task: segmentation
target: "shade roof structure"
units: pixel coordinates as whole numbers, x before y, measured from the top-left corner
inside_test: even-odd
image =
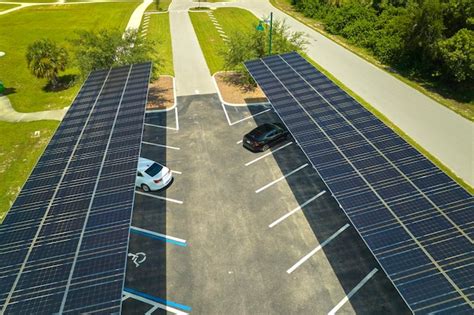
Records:
[[[0,313],[50,314],[55,313],[89,313],[93,312],[120,313],[130,227],[134,196],[136,171],[140,150],[151,63],[144,63],[92,72],[88,77],[22,189],[0,228]]]
[[[288,53],[245,62],[245,66],[266,95],[273,107],[313,166],[322,178],[345,213],[411,310],[416,314],[435,313],[472,314],[474,287],[474,253],[473,249],[474,219],[474,197],[444,173],[424,156],[297,53]]]

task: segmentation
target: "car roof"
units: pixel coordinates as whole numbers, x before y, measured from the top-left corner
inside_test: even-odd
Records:
[[[139,160],[138,166],[138,170],[143,171],[145,171],[147,169],[154,163],[161,165],[160,163],[156,162],[155,161],[140,157]]]

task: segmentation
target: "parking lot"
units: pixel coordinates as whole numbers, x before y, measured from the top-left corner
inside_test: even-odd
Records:
[[[221,104],[215,94],[178,98],[178,110],[147,115],[141,156],[161,163],[173,170],[174,182],[164,191],[147,193],[137,190],[132,225],[123,308],[125,314],[161,313],[164,304],[171,313],[219,314],[344,314],[410,314],[408,309],[344,214],[302,152],[291,139],[264,153],[253,153],[241,147],[242,136],[261,123],[280,121],[269,106],[245,107],[228,107]]]

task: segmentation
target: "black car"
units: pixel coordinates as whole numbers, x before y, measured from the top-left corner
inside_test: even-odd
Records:
[[[261,125],[254,129],[243,137],[243,146],[248,149],[255,152],[258,151],[265,151],[276,144],[281,142],[285,140],[289,135],[288,131],[282,124],[278,123],[266,123]]]

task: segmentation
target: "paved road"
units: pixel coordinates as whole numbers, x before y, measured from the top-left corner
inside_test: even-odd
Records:
[[[276,19],[285,19],[291,30],[305,32],[309,38],[308,55],[387,117],[413,139],[442,162],[464,180],[474,186],[474,123],[458,115],[382,70],[378,68],[284,13],[273,7],[268,0],[237,0],[231,3],[204,3],[203,6],[220,7],[238,6],[249,10],[259,17],[268,15],[272,10]],[[185,0],[174,0],[175,5],[183,9],[195,4]]]
[[[217,93],[215,87],[195,33],[186,8],[197,5],[195,3],[182,0],[174,0],[169,8],[170,16],[170,26],[172,42],[174,70],[176,79],[176,96]]]

